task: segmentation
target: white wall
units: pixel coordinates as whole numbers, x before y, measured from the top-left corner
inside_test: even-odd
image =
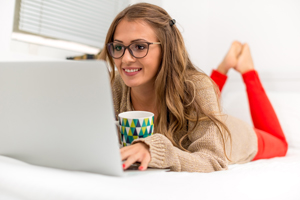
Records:
[[[130,0],[130,3],[133,4],[141,2],[145,2],[157,5],[161,7],[162,7],[163,2],[162,1],[164,0]]]
[[[247,42],[250,46],[256,69],[258,71],[265,89],[268,93],[273,92],[272,94],[280,93],[287,94],[300,93],[300,0],[189,0],[145,0],[148,2],[162,6],[177,22],[177,26],[181,30],[192,62],[205,72],[210,75],[212,69],[217,67],[225,55],[234,40],[238,40],[243,43]],[[233,115],[251,124],[249,109],[246,113],[244,107],[248,107],[247,98],[244,85],[239,74],[232,69],[229,74],[229,78],[222,92],[222,104],[226,113]],[[232,95],[239,94],[240,105],[232,105],[231,99],[238,97]],[[230,113],[226,111],[235,109],[236,113]],[[279,106],[274,109],[281,109],[285,106]]]
[[[183,0],[146,0],[145,2],[152,3],[161,6],[167,10],[173,18],[177,19],[177,25],[180,28],[185,39],[186,45],[192,60],[196,65],[208,73],[221,62],[232,41],[236,40],[249,43],[253,55],[256,68],[260,71],[285,70],[300,70],[300,1],[298,0],[233,0]],[[24,58],[35,59],[64,59],[68,56],[81,55],[82,53],[47,47],[16,41],[11,41],[10,37],[12,29],[14,6],[14,0],[0,0],[0,60]],[[140,0],[131,0],[131,3],[143,2]]]
[[[237,40],[243,42],[247,42],[250,46],[255,65],[258,71],[287,70],[296,71],[300,72],[300,1],[296,0],[231,0],[203,0],[199,1],[193,0],[162,0],[162,7],[167,10],[172,17],[176,19],[185,39],[186,45],[192,60],[196,65],[208,73],[220,63],[228,49],[232,41]]]
[[[5,0],[1,0],[0,3],[0,30],[1,28],[0,35],[0,51],[3,51],[9,49],[10,41],[10,35],[12,30],[13,24],[13,16],[14,1]]]

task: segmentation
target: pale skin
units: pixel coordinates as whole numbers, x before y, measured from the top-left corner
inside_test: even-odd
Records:
[[[150,45],[148,53],[146,57],[137,59],[131,55],[127,49],[122,57],[114,60],[116,66],[123,80],[128,87],[130,87],[131,102],[135,110],[151,111],[155,116],[155,120],[158,113],[157,107],[155,104],[155,87],[154,83],[156,75],[160,67],[161,57],[161,45]],[[114,36],[114,40],[122,43],[127,46],[136,40],[141,40],[149,42],[159,42],[154,30],[152,27],[142,20],[130,21],[123,19],[117,26]],[[242,74],[255,68],[254,67],[248,44],[243,45],[239,42],[235,41],[232,44],[228,52],[217,69],[221,73],[226,74],[232,68]],[[123,162],[123,169],[126,170],[131,165],[136,162],[140,162],[141,164],[138,170],[146,170],[151,159],[149,148],[149,146],[141,142],[137,143],[120,149],[121,157]],[[139,69],[138,73],[132,75],[124,70]]]
[[[217,71],[226,75],[231,68],[232,68],[241,74],[243,74],[246,72],[254,69],[254,66],[249,46],[247,43],[243,44],[237,41],[234,41],[231,46],[229,50],[225,56],[223,60],[219,65],[217,69]]]

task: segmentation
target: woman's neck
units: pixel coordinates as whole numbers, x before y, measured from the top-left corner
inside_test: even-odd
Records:
[[[156,100],[155,96],[155,90],[154,86],[152,87],[135,87],[131,88],[130,94],[131,98],[131,102],[134,109],[135,110],[140,110],[152,112],[157,116]]]

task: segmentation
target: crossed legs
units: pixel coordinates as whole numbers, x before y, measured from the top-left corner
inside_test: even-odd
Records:
[[[263,159],[281,156],[285,156],[288,148],[288,145],[276,114],[261,83],[258,75],[254,68],[253,62],[248,44],[243,45],[235,40],[230,48],[224,59],[218,67],[217,70],[213,70],[211,77],[218,86],[221,91],[227,79],[226,73],[232,68],[240,73],[246,86],[247,93],[252,120],[254,125],[254,129],[258,139],[258,152],[253,160]]]

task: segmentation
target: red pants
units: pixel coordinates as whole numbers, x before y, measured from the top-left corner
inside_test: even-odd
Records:
[[[274,110],[271,104],[261,83],[257,73],[254,69],[243,74],[242,73],[242,77],[246,87],[252,120],[254,125],[254,129],[257,135],[258,141],[258,151],[256,155],[253,160],[264,159],[276,157],[281,156],[285,156],[288,148],[288,145],[284,134],[278,119]],[[212,71],[211,77],[218,86],[221,91],[227,79],[227,76],[215,70]]]

